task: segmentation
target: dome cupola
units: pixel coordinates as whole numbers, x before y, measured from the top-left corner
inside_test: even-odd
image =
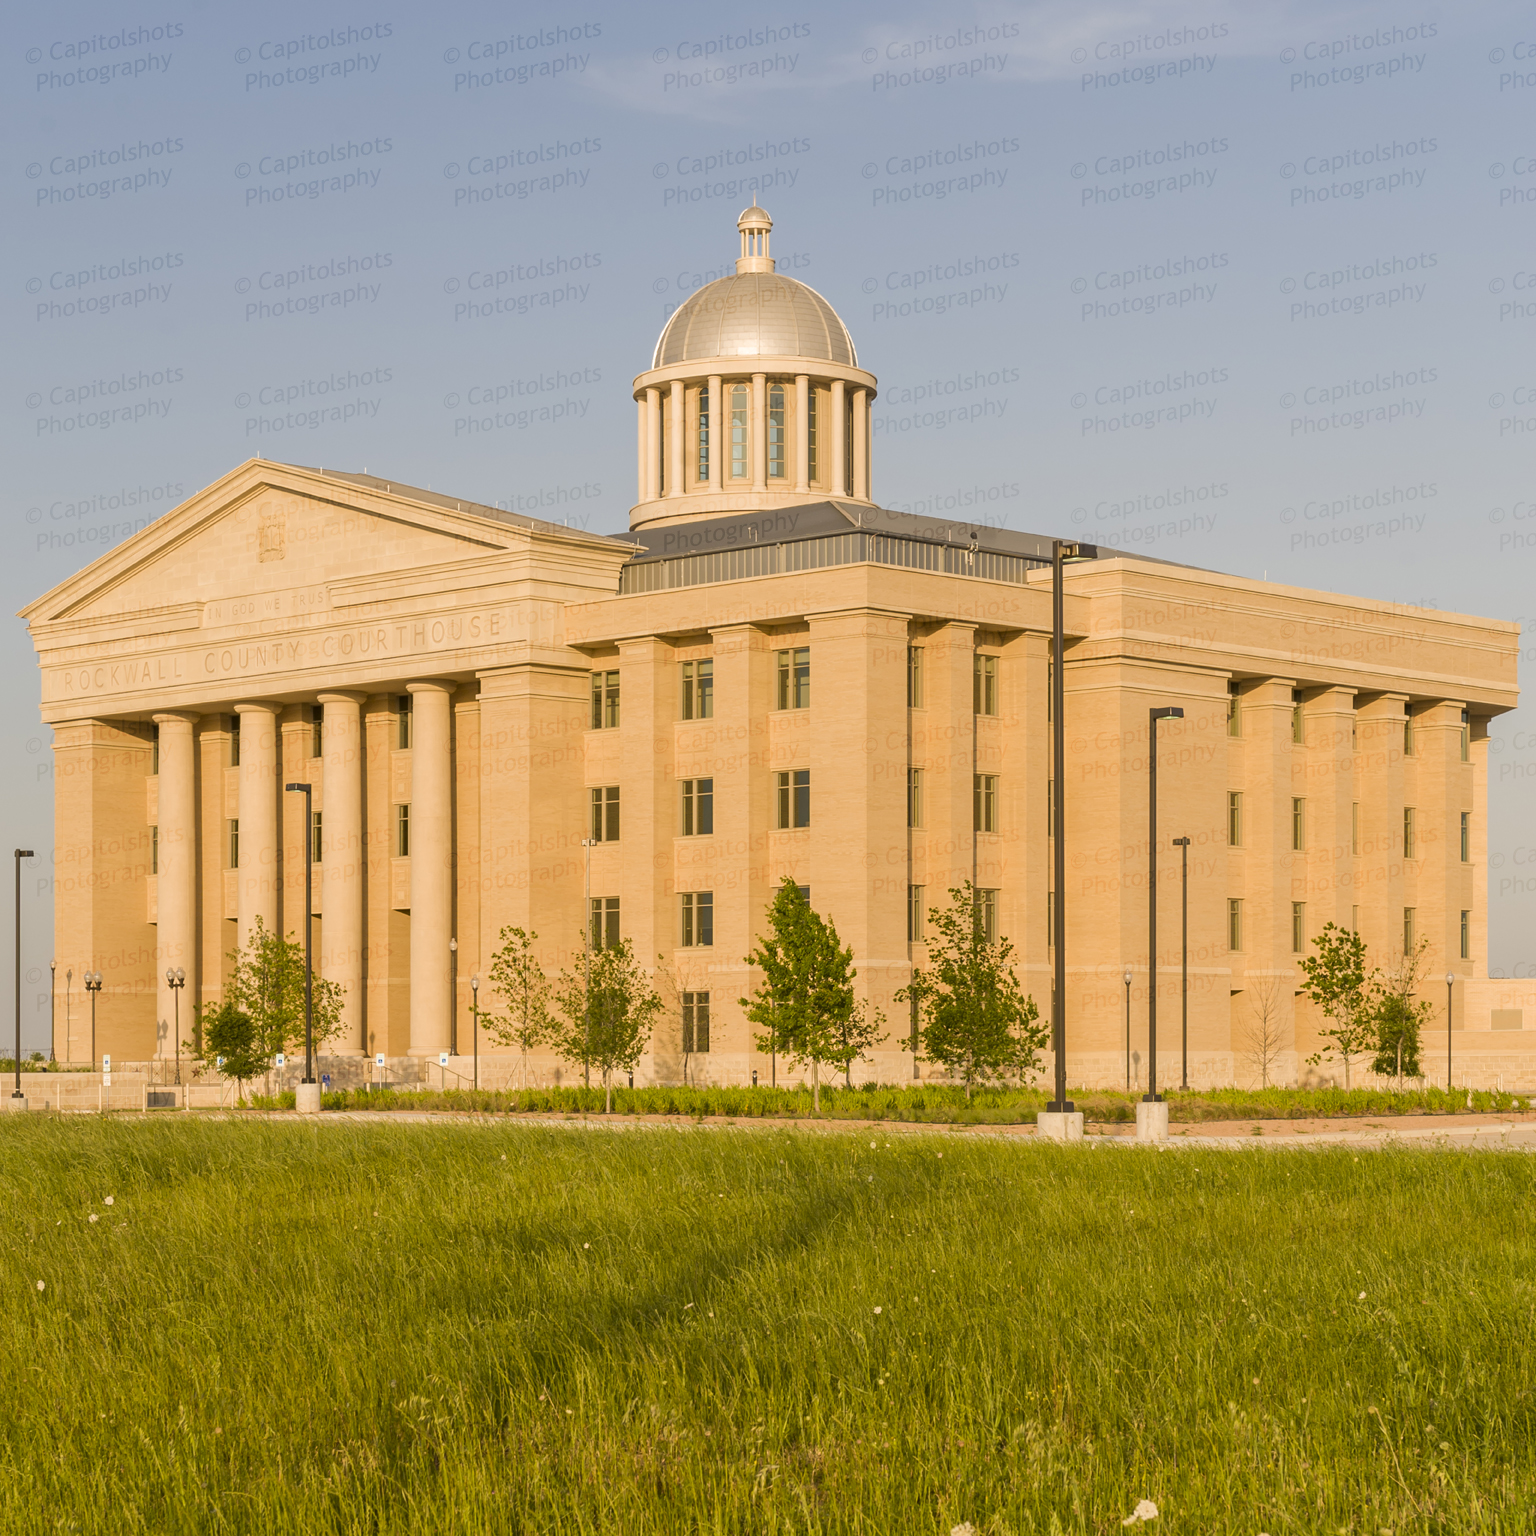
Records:
[[[737,218],[741,246],[735,272],[698,288],[669,318],[657,342],[651,369],[634,380],[639,414],[639,498],[631,513],[631,527],[829,499],[869,502],[871,413],[877,380],[859,367],[853,340],[833,307],[811,287],[778,272],[769,248],[773,220],[755,202]]]

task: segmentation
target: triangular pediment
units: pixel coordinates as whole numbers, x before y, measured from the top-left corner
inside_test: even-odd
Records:
[[[32,624],[65,621],[82,625],[156,617],[175,629],[178,611],[194,626],[208,605],[219,605],[230,620],[271,616],[277,601],[291,615],[307,590],[320,596],[336,584],[355,590],[368,582],[451,576],[454,567],[525,558],[535,542],[586,545],[605,563],[625,556],[618,542],[520,518],[501,520],[486,509],[360,476],[345,476],[253,459],[149,525],[24,609]]]

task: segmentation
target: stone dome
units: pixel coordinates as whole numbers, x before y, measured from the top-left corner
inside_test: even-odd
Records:
[[[856,350],[847,329],[831,305],[811,287],[773,271],[731,274],[704,286],[683,303],[668,321],[656,346],[653,368],[661,368],[684,362],[761,356],[825,361],[849,367],[858,367]]]

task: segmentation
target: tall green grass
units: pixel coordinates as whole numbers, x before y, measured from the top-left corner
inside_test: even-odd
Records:
[[[1229,1089],[1166,1093],[1172,1120],[1187,1123],[1244,1118],[1274,1119],[1379,1116],[1467,1111],[1508,1112],[1535,1101],[1504,1092],[1431,1089]],[[1032,1124],[1050,1096],[1044,1089],[1029,1087],[979,1088],[968,1101],[962,1086],[928,1083],[902,1087],[870,1084],[852,1088],[822,1088],[823,1119],[968,1124]],[[562,1086],[521,1090],[343,1090],[323,1095],[324,1109],[423,1109],[468,1112],[590,1115],[605,1110],[601,1087]],[[738,1118],[810,1118],[814,1112],[809,1088],[680,1087],[615,1088],[612,1106],[616,1114]],[[1091,1122],[1132,1122],[1140,1095],[1096,1090],[1076,1090],[1073,1100]],[[256,1108],[294,1107],[292,1090],[285,1094],[252,1097]]]
[[[967,1520],[980,1533],[1115,1533],[1140,1498],[1157,1502],[1162,1533],[1529,1531],[1536,1471],[1532,1417],[1536,1305],[1536,1163],[1514,1154],[1147,1150],[884,1137],[558,1126],[15,1117],[0,1122],[0,1510],[4,1530],[110,1532],[946,1533]]]

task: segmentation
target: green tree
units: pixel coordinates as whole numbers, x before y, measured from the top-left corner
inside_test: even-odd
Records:
[[[559,1018],[552,1036],[555,1047],[563,1059],[601,1072],[605,1090],[605,1113],[611,1112],[611,1074],[618,1069],[632,1070],[648,1043],[655,1018],[663,1006],[646,973],[635,961],[631,941],[623,938],[616,944],[597,948],[573,971],[562,971],[554,995]]]
[[[884,1038],[882,1014],[855,998],[852,951],[841,947],[835,925],[814,911],[789,876],[784,878],[768,911],[769,936],[761,937],[746,962],[763,972],[764,984],[740,1002],[749,1020],[763,1028],[755,1037],[759,1049],[784,1055],[792,1062],[808,1062],[812,1068],[813,1107],[819,1115],[819,1069],[824,1065],[839,1066],[849,1073],[852,1061],[866,1054]]]
[[[486,1012],[481,1015],[483,1025],[495,1039],[520,1049],[522,1085],[527,1088],[527,1054],[551,1039],[555,1025],[549,1009],[549,982],[532,951],[538,935],[510,925],[501,929],[500,944],[491,962],[488,975],[490,987],[505,1003],[505,1012]]]
[[[1307,1059],[1312,1065],[1335,1057],[1344,1063],[1346,1090],[1350,1083],[1351,1061],[1368,1054],[1376,1045],[1376,1004],[1379,987],[1379,970],[1366,971],[1366,946],[1357,931],[1343,929],[1330,922],[1313,941],[1318,952],[1299,961],[1306,980],[1301,991],[1319,1007],[1330,1026],[1319,1033],[1331,1046]]]
[[[205,1050],[219,1062],[223,1075],[236,1081],[241,1099],[245,1097],[246,1085],[254,1078],[265,1072],[269,1064],[269,1058],[251,1015],[227,1001],[203,1013],[202,1031]]]
[[[225,1002],[250,1016],[260,1048],[269,1060],[278,1053],[303,1048],[305,1012],[305,957],[303,944],[268,930],[258,915],[246,947],[231,953],[232,970],[225,987]],[[339,983],[316,975],[313,981],[313,1042],[317,1053],[325,1042],[340,1035],[344,1027],[342,1012],[344,989]]]
[[[1423,939],[1393,967],[1374,999],[1373,1016],[1375,1054],[1371,1070],[1381,1076],[1403,1077],[1417,1078],[1423,1075],[1420,1053],[1422,1028],[1434,1008],[1431,1002],[1413,997],[1427,965],[1429,940]]]
[[[1022,993],[1014,970],[1010,940],[987,938],[974,888],[969,881],[949,891],[950,907],[930,910],[929,967],[915,969],[910,984],[896,994],[896,1001],[916,1001],[921,1022],[915,1041],[902,1044],[963,1078],[968,1101],[974,1084],[996,1078],[1021,1077],[1034,1070],[1048,1035],[1032,996]]]

